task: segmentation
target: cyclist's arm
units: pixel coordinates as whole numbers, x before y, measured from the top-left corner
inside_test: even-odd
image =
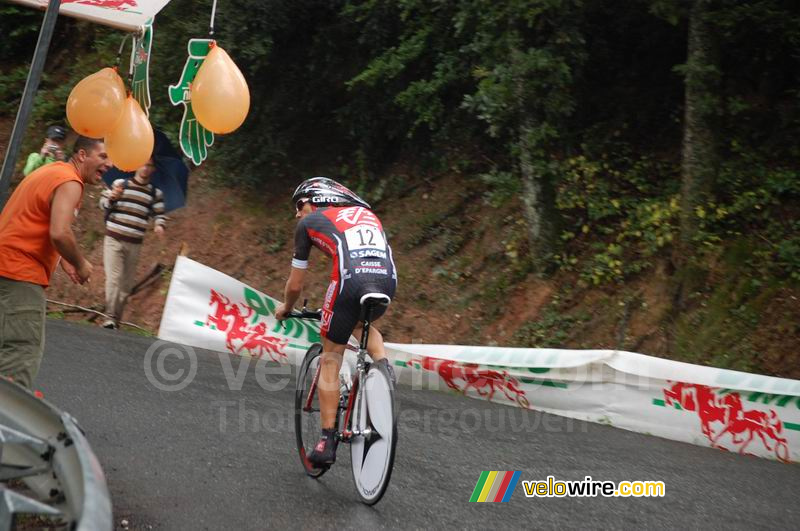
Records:
[[[306,224],[304,220],[300,220],[297,225],[295,232],[295,248],[293,256],[291,272],[286,284],[284,295],[284,303],[287,308],[293,308],[300,296],[303,288],[306,271],[308,267],[308,261],[312,245],[311,240],[306,229]]]
[[[294,267],[292,267],[289,278],[286,284],[284,294],[284,305],[289,309],[293,308],[300,297],[304,284],[306,270]]]
[[[309,257],[311,248],[311,241],[305,229],[305,225],[302,219],[298,224],[295,233],[295,249],[292,261],[292,268],[284,290],[284,301],[276,310],[276,317],[279,319],[284,319],[287,313],[293,309],[302,292]]]

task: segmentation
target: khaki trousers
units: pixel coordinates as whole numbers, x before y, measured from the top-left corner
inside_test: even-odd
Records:
[[[44,350],[46,301],[43,286],[0,277],[0,375],[11,377],[16,382],[30,389],[38,372]]]
[[[106,235],[104,241],[104,267],[106,278],[105,288],[106,298],[106,313],[112,316],[117,322],[121,320],[124,307],[135,282],[135,275],[141,247],[141,243],[134,243],[121,241]]]

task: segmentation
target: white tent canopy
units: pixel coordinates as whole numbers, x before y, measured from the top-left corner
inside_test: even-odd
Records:
[[[59,14],[86,20],[126,31],[139,32],[170,0],[61,0]],[[44,10],[49,4],[49,0],[9,0],[10,2]]]

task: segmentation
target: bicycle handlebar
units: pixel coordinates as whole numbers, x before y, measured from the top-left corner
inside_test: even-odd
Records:
[[[301,311],[294,310],[288,313],[287,318],[313,319],[321,320],[322,311],[320,310],[313,311],[303,308]]]

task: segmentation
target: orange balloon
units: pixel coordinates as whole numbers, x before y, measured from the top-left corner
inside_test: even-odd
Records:
[[[198,71],[191,85],[191,99],[192,107],[196,117],[200,124],[213,133],[224,134],[234,131],[242,124],[248,113],[250,102],[249,88],[245,79],[241,72],[225,51],[220,46],[214,46],[211,50]]]
[[[105,136],[105,147],[110,159],[115,166],[124,171],[133,171],[145,164],[152,154],[154,145],[153,129],[147,117],[136,100],[129,95],[123,105],[123,110],[114,130]]]
[[[69,96],[66,107],[67,118],[72,128],[80,134],[92,138],[102,138],[113,129],[117,121],[120,117],[125,99],[125,91],[123,81],[113,68],[104,68],[80,81],[72,90]]]
[[[127,93],[123,79],[119,75],[115,68],[105,68],[105,75],[107,75],[116,86],[118,90],[122,93],[124,99]]]

